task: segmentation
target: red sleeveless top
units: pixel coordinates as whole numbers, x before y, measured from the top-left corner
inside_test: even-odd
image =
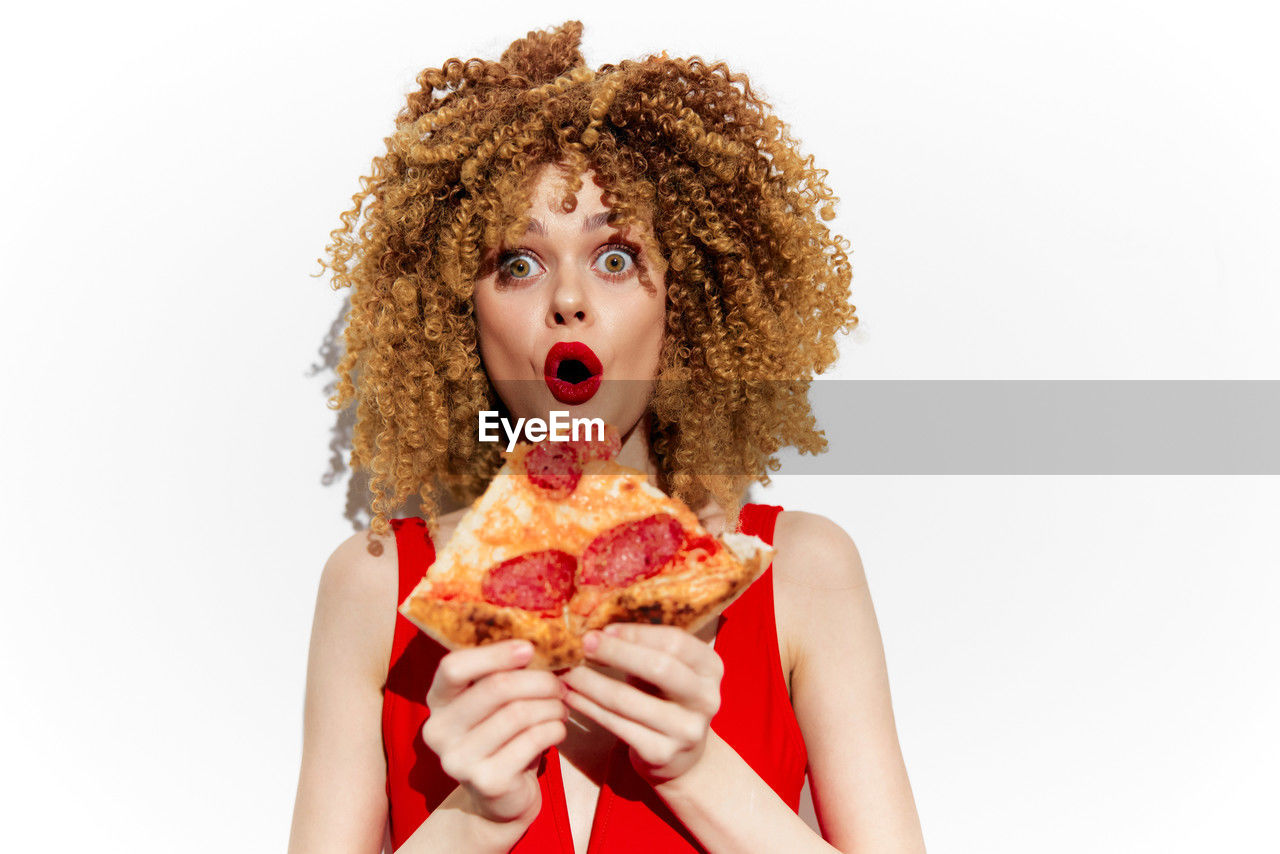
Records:
[[[721,686],[721,706],[710,725],[794,811],[798,812],[807,761],[805,744],[788,697],[778,649],[771,567],[721,614],[713,646],[725,665]],[[448,651],[398,614],[383,701],[382,729],[386,759],[390,826],[393,849],[399,848],[458,784],[441,770],[437,756],[425,745],[420,731],[429,714],[425,700],[439,661]],[[630,764],[627,744],[619,740],[610,758],[593,819],[587,854],[648,854],[653,851],[706,853],[699,843]],[[515,854],[574,854],[558,753],[554,746],[545,753],[538,770],[542,810],[511,852]],[[434,549],[422,519],[393,519],[399,558],[399,601],[406,599],[435,558]],[[772,544],[775,520],[782,507],[748,503],[742,510],[738,529]]]

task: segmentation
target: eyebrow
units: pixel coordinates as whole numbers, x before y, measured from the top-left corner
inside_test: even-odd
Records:
[[[589,233],[598,229],[608,224],[610,214],[609,210],[589,216],[583,223],[582,233]],[[544,224],[536,218],[532,218],[529,223],[528,231],[532,232],[544,237],[546,236],[546,229]]]

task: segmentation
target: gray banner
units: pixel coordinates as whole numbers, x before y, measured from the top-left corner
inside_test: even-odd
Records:
[[[819,456],[801,455],[789,448],[780,454],[781,474],[1280,474],[1280,382],[1276,381],[814,381],[808,396],[829,443],[828,452]]]
[[[1209,474],[1280,475],[1280,381],[1145,381],[1047,380],[903,381],[817,380],[809,385],[807,396],[829,450],[815,457],[787,448],[779,452],[779,475],[928,474]],[[727,383],[721,391],[677,391],[678,398],[696,400],[739,397],[748,393],[761,404],[791,412],[805,393],[804,382]],[[618,403],[652,393],[652,384],[607,379],[583,406],[562,406],[560,415],[593,416],[628,409]],[[551,396],[545,383],[521,381],[504,384],[504,392],[531,408],[543,406]],[[517,441],[493,426],[489,437],[504,443]],[[734,465],[726,454],[723,465]],[[512,436],[524,435],[514,426]]]

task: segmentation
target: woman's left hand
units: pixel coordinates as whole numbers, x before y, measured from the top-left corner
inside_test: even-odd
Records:
[[[609,625],[603,632],[591,631],[583,638],[588,660],[627,673],[627,681],[619,681],[582,664],[559,676],[570,691],[564,702],[572,709],[583,713],[630,745],[630,759],[637,772],[652,785],[668,782],[687,772],[700,758],[706,746],[710,723],[720,706],[720,684],[724,671],[723,661],[711,647],[688,632],[673,626],[630,623]]]

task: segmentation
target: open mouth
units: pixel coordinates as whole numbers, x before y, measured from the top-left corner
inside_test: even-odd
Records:
[[[580,342],[560,342],[552,346],[547,355],[544,366],[544,379],[553,396],[559,402],[572,405],[582,403],[590,399],[598,390],[602,376],[602,366],[600,360],[588,346]]]

